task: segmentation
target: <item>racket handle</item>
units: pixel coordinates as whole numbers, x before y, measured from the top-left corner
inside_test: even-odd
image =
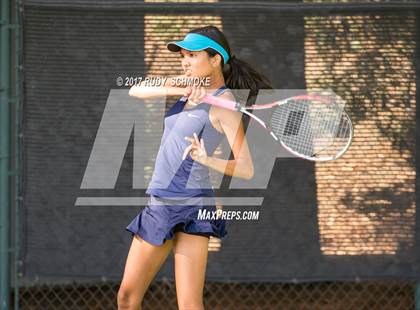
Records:
[[[208,95],[206,95],[202,100],[202,102],[208,103],[208,104],[224,108],[234,111],[240,111],[241,105],[237,102],[225,99],[222,99],[214,96]]]

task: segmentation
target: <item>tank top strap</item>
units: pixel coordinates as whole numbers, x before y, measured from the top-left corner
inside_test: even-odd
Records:
[[[215,91],[212,95],[215,96],[217,96],[223,93],[227,88],[224,84],[223,86],[222,86]]]
[[[165,117],[170,116],[174,114],[181,112],[185,104],[185,97],[180,97],[173,106],[169,109],[165,115]]]

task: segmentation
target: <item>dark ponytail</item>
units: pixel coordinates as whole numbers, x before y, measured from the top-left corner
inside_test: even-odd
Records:
[[[227,64],[221,64],[226,86],[232,89],[250,89],[250,97],[255,97],[259,89],[272,89],[272,86],[267,77],[260,73],[248,63],[237,58],[231,51],[228,41],[222,32],[216,26],[207,26],[190,31],[190,33],[197,33],[208,37],[220,44],[227,52],[230,57]],[[219,53],[210,48],[204,50],[210,55],[208,56],[213,57]]]
[[[272,86],[270,82],[267,77],[260,73],[255,69],[248,63],[244,61],[238,59],[233,54],[233,58],[230,58],[227,64],[223,66],[223,73],[225,80],[227,86],[232,89],[250,89],[250,95],[255,96],[259,89],[272,89]]]

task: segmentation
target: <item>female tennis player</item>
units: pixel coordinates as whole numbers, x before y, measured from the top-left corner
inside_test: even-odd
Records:
[[[126,262],[123,278],[118,293],[118,309],[140,309],[143,297],[149,285],[172,249],[174,254],[176,288],[178,308],[182,310],[204,310],[203,293],[208,252],[209,235],[222,238],[226,235],[225,220],[220,219],[204,220],[198,218],[199,210],[215,211],[214,194],[209,178],[209,168],[230,176],[250,179],[253,175],[253,164],[244,133],[241,113],[202,103],[201,99],[208,94],[231,100],[236,100],[229,89],[250,89],[252,95],[262,88],[271,88],[269,81],[245,62],[235,58],[224,35],[217,27],[207,26],[190,31],[182,41],[168,43],[167,47],[170,51],[179,53],[184,73],[181,77],[209,77],[210,85],[190,87],[171,87],[173,79],[168,79],[164,86],[152,87],[143,84],[132,86],[128,94],[141,99],[184,94],[165,115],[163,135],[152,178],[146,191],[150,196],[148,205],[134,219],[126,228],[133,236],[132,242]],[[227,138],[235,159],[227,160],[211,157],[223,137]]]

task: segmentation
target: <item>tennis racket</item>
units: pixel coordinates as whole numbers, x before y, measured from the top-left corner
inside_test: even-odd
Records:
[[[267,104],[261,104],[249,106],[244,106],[237,102],[219,98],[219,97],[208,95],[203,98],[202,102],[228,109],[234,111],[238,111],[247,115],[260,124],[271,136],[274,140],[278,142],[287,150],[291,153],[303,159],[314,161],[326,161],[335,160],[342,156],[350,147],[353,135],[353,126],[350,118],[336,98],[332,98],[328,96],[316,95],[299,95]],[[248,110],[261,110],[263,109],[273,109],[270,120],[266,123]]]

